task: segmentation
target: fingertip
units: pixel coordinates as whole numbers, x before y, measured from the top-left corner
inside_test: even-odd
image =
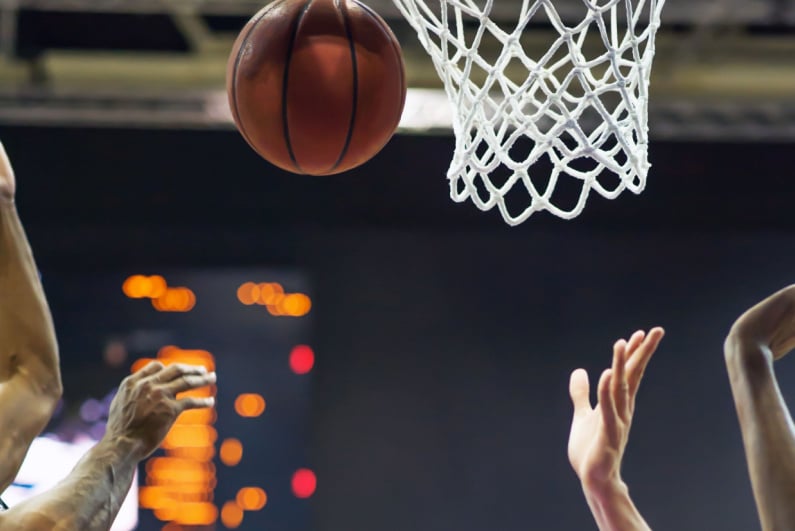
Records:
[[[623,339],[620,339],[615,342],[613,347],[614,355],[619,355],[619,353],[626,350],[628,344],[626,340],[622,338]]]
[[[588,392],[589,382],[587,371],[581,367],[571,372],[569,384],[569,392],[572,397]]]
[[[610,392],[610,385],[612,378],[613,373],[612,369],[605,369],[602,373],[599,380],[597,391],[599,398],[600,402],[608,400]]]
[[[571,372],[570,380],[572,381],[576,380],[581,379],[584,377],[587,378],[587,371],[583,368],[578,368]]]

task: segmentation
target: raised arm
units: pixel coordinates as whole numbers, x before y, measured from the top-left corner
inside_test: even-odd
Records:
[[[0,144],[0,405],[0,493],[10,484],[18,471],[32,441],[46,425],[61,394],[61,385],[57,345],[51,317],[32,254],[14,204],[15,184],[13,170],[4,149]]]
[[[574,407],[574,411],[568,447],[568,453],[571,464],[580,480],[588,504],[600,531],[650,531],[649,527],[629,496],[629,491],[621,476],[621,465],[631,426],[637,392],[645,369],[664,334],[663,328],[653,328],[648,335],[641,331],[635,332],[628,342],[622,339],[615,343],[612,368],[603,371],[598,384],[598,401],[595,408],[590,405],[588,376],[585,370],[579,369],[572,373],[570,381],[570,393]]]
[[[725,342],[724,353],[746,454],[748,469],[763,530],[789,531],[795,529],[795,428],[775,378],[773,363],[795,347],[795,284],[779,291],[745,312],[734,324]]]
[[[68,477],[51,490],[28,500],[0,515],[0,528],[4,531],[107,531],[111,526],[130,487],[137,463],[152,453],[160,444],[180,413],[187,410],[214,406],[214,398],[176,397],[177,393],[212,385],[215,381],[215,373],[208,373],[204,368],[184,365],[172,365],[166,368],[159,362],[153,362],[137,373],[124,380],[111,406],[106,434],[98,444],[84,456]]]

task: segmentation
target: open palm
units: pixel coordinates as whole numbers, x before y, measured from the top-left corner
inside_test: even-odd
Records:
[[[638,388],[646,367],[664,334],[663,329],[658,327],[651,330],[648,334],[638,330],[628,341],[621,339],[614,344],[613,365],[602,373],[597,388],[598,401],[595,407],[590,406],[590,389],[588,376],[585,370],[577,369],[572,373],[570,381],[570,393],[574,406],[574,410],[568,446],[568,454],[571,464],[583,484],[601,483],[618,477],[624,452],[628,439]]]

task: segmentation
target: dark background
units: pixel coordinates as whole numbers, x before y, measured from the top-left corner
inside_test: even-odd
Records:
[[[313,381],[310,457],[320,481],[311,504],[315,531],[391,531],[574,530],[595,528],[565,453],[569,422],[568,375],[576,366],[588,368],[593,381],[610,360],[612,342],[638,329],[663,324],[668,333],[643,382],[624,472],[633,496],[654,529],[744,531],[758,527],[722,356],[722,341],[735,316],[765,295],[793,281],[795,257],[790,144],[745,144],[652,143],[650,184],[641,196],[625,194],[613,202],[592,196],[582,217],[568,223],[540,213],[518,228],[505,227],[498,215],[450,201],[444,175],[453,144],[449,137],[397,136],[374,161],[345,176],[314,178],[282,174],[258,158],[235,132],[1,128],[0,133],[16,169],[19,185],[18,203],[42,271],[103,271],[137,267],[291,266],[305,273],[313,288],[313,343],[318,358]],[[780,368],[784,393],[792,397],[792,371],[785,359]]]
[[[300,376],[290,371],[289,352],[297,345],[308,343],[312,318],[272,317],[261,305],[243,306],[236,296],[237,288],[246,281],[278,282],[289,292],[312,293],[304,277],[296,272],[269,268],[212,268],[208,270],[148,267],[142,271],[162,274],[171,286],[187,286],[196,294],[196,306],[189,312],[155,312],[149,299],[128,299],[120,289],[125,278],[142,270],[74,271],[59,274],[43,264],[43,282],[58,332],[65,397],[45,432],[63,441],[77,441],[89,434],[98,440],[104,432],[107,408],[97,423],[81,420],[79,412],[87,399],[99,400],[106,407],[135,360],[155,358],[164,345],[210,351],[220,380],[217,387],[214,428],[217,434],[216,454],[226,438],[237,438],[243,445],[242,461],[229,467],[216,456],[213,460],[215,485],[207,489],[215,497],[211,500],[219,509],[235,498],[240,488],[255,486],[266,490],[268,498],[267,510],[247,512],[241,529],[286,529],[308,531],[310,515],[307,501],[293,496],[290,479],[295,471],[310,464],[307,454],[312,373]],[[255,418],[243,418],[235,412],[235,400],[242,393],[260,393],[266,401],[265,413]],[[103,361],[103,352],[111,342],[124,346],[127,358],[115,366]],[[138,510],[140,530],[158,530],[164,528],[150,508]],[[148,460],[140,465],[136,486],[168,485],[162,474],[153,481],[147,472]],[[191,491],[190,481],[178,480],[170,486],[177,492]],[[174,456],[176,452],[157,451],[153,457]]]

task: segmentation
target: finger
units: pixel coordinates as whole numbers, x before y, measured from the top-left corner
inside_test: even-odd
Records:
[[[612,369],[606,369],[602,374],[599,381],[598,386],[599,407],[602,414],[602,418],[609,440],[615,441],[618,435],[618,419],[616,413],[615,407],[610,390],[612,375]]]
[[[152,361],[145,366],[134,374],[135,377],[139,379],[147,378],[156,374],[163,370],[165,367],[161,362],[157,361]]]
[[[628,347],[637,336],[636,333],[630,340],[629,344],[623,340],[617,341],[614,345],[614,351],[612,371],[610,390],[618,417],[624,421],[628,420],[629,415],[628,384],[625,369]]]
[[[204,366],[176,363],[168,366],[154,378],[156,383],[167,383],[186,375],[200,375],[207,374],[207,370]]]
[[[660,327],[655,327],[649,332],[644,341],[640,344],[627,363],[627,375],[629,390],[630,400],[634,400],[636,394],[646,368],[651,358],[664,335],[664,330]]]
[[[200,398],[196,397],[187,397],[178,400],[176,403],[178,412],[180,413],[188,410],[208,408],[214,407],[215,403],[214,397],[204,397]]]
[[[165,391],[173,395],[183,392],[211,385],[216,382],[216,375],[215,371],[210,373],[198,374],[192,373],[184,374],[179,377],[168,382],[163,385]]]
[[[633,353],[642,342],[646,336],[645,332],[642,330],[638,330],[632,335],[627,343],[627,359],[629,359]]]
[[[570,377],[569,392],[573,404],[575,416],[588,412],[592,410],[589,397],[589,381],[587,372],[583,369],[578,369],[573,371]]]

